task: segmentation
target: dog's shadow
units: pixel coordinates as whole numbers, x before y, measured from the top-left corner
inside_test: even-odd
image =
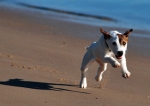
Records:
[[[46,90],[61,91],[75,92],[80,93],[88,94],[90,93],[73,90],[70,90],[62,87],[66,86],[70,87],[68,86],[73,87],[78,87],[78,85],[64,84],[51,83],[39,82],[29,81],[25,81],[22,79],[10,79],[7,81],[0,81],[0,84],[3,85],[11,86],[20,87],[33,89],[42,90]],[[54,86],[58,86],[59,87],[54,87]]]

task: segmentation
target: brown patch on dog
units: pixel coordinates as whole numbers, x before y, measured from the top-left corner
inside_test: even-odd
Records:
[[[111,36],[108,32],[104,31],[101,27],[100,30],[100,32],[103,34],[105,39],[109,39]]]
[[[130,36],[128,35],[134,30],[132,29],[128,30],[122,35],[125,35],[126,37]]]
[[[127,30],[124,34],[116,34],[118,35],[120,44],[125,46],[128,41],[129,34],[133,31],[133,29],[129,29],[131,30]]]
[[[126,35],[120,34],[116,34],[118,35],[120,44],[125,46],[126,45],[128,41],[128,37]]]

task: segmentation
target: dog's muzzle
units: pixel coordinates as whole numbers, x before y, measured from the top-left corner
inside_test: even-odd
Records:
[[[121,59],[123,54],[123,51],[118,51],[116,57],[117,59]]]

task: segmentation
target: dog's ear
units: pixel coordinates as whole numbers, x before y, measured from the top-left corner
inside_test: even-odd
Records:
[[[127,38],[128,37],[131,31],[132,33],[133,29],[129,29],[131,30],[127,30],[124,34]]]
[[[100,32],[103,34],[105,39],[109,39],[111,35],[107,32],[105,31],[101,28],[100,27]]]

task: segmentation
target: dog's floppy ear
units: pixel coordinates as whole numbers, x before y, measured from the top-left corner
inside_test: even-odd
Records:
[[[127,38],[128,37],[131,31],[132,33],[133,29],[129,29],[131,30],[127,30],[124,34]]]
[[[100,32],[103,34],[105,39],[109,39],[111,35],[107,32],[105,31],[101,28],[100,27]]]

